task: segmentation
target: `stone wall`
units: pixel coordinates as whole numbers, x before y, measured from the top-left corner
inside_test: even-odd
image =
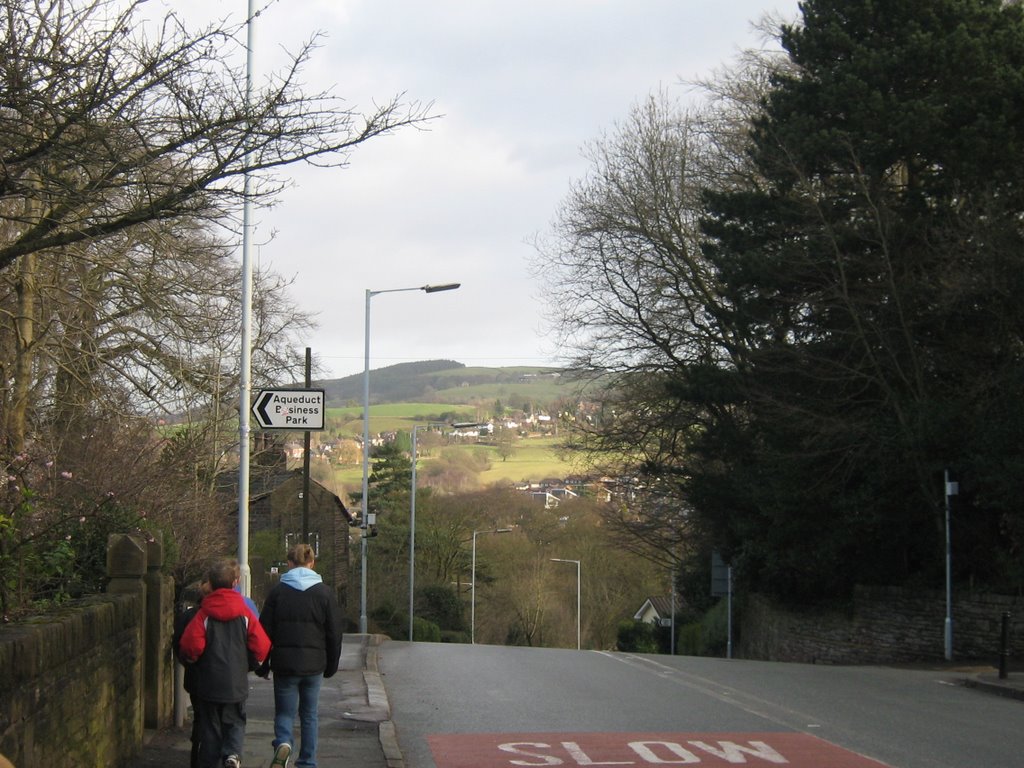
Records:
[[[0,732],[0,752],[19,768],[50,766],[119,766],[140,748],[143,735],[142,681],[143,677],[142,601],[133,595],[105,595],[72,602],[59,611],[0,629]]]
[[[898,588],[857,588],[849,609],[829,611],[781,609],[758,595],[747,596],[740,603],[736,655],[741,658],[812,663],[895,663],[943,660],[945,655],[944,627],[946,605],[944,592],[924,592]],[[1024,657],[1024,598],[981,594],[955,594],[953,602],[953,659],[998,662],[1002,614],[1011,613],[1010,658]]]
[[[107,547],[108,594],[70,602],[49,613],[0,627],[0,754],[20,768],[85,768],[126,766],[141,749],[145,727],[160,728],[171,725],[173,717],[173,664],[170,645],[173,617],[173,584],[161,572],[162,546],[133,536],[111,535]]]

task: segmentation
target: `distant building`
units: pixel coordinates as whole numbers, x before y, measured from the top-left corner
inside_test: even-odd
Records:
[[[670,626],[671,624],[673,615],[671,598],[666,596],[648,597],[641,607],[633,616],[634,620],[659,626]]]
[[[288,547],[302,540],[302,528],[304,477],[301,469],[287,470],[286,453],[273,437],[260,433],[256,442],[258,451],[250,468],[248,528],[250,536],[267,531],[274,531],[279,542],[279,558],[283,562]],[[344,616],[347,604],[349,549],[349,529],[355,521],[338,495],[311,479],[308,512],[309,538],[317,557],[316,570],[335,592]],[[238,473],[230,472],[219,477],[218,488],[228,516],[238,518]],[[258,604],[262,601],[269,583],[271,563],[258,563],[251,559],[253,596]]]

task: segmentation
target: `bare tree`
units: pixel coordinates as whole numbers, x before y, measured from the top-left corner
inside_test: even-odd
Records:
[[[139,10],[144,0],[0,0],[0,394],[0,464],[7,479],[0,511],[0,572],[47,580],[65,565],[41,553],[64,550],[71,559],[103,548],[84,533],[102,530],[92,509],[110,524],[152,526],[175,531],[183,542],[179,563],[188,568],[200,551],[220,551],[227,538],[215,512],[213,477],[233,459],[238,440],[230,435],[239,380],[240,278],[230,253],[244,204],[270,204],[287,183],[284,170],[296,161],[341,168],[361,142],[431,120],[428,108],[396,96],[361,115],[331,92],[308,93],[301,84],[301,72],[317,45],[309,38],[282,69],[251,89],[244,68],[245,24],[218,23],[193,32],[173,12],[153,25]],[[275,383],[301,369],[292,340],[312,322],[288,297],[289,281],[267,273],[254,275],[252,383]],[[50,478],[76,477],[79,495],[65,499]],[[173,432],[153,428],[157,417],[172,415],[186,421]],[[40,592],[29,585],[25,600]]]
[[[251,200],[270,201],[286,182],[276,173],[299,160],[340,167],[358,144],[401,127],[421,125],[430,118],[425,107],[393,98],[364,115],[351,111],[332,93],[304,93],[300,73],[315,47],[316,37],[303,44],[287,66],[248,95],[244,70],[235,53],[244,46],[244,26],[215,25],[193,33],[172,13],[155,32],[145,28],[139,14],[141,0],[124,5],[113,0],[73,3],[68,0],[3,0],[0,6],[7,28],[0,65],[0,133],[6,138],[0,150],[0,212],[12,223],[0,245],[0,270],[23,255],[95,241],[144,223],[192,217],[223,225],[242,208],[244,174],[252,173]]]

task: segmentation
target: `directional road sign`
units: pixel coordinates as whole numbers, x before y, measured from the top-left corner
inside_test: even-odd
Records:
[[[259,426],[263,429],[279,429],[309,431],[324,429],[325,396],[323,389],[277,389],[273,390],[260,390],[251,409]]]

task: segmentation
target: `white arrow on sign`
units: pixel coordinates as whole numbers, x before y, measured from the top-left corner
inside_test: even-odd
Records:
[[[260,390],[251,409],[259,426],[263,429],[282,429],[308,431],[324,429],[325,394],[324,390],[300,389],[283,389],[279,390]]]

